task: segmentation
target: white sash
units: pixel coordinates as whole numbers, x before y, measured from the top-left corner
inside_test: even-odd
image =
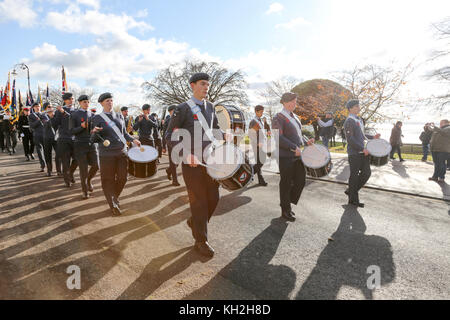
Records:
[[[205,118],[201,112],[201,108],[191,99],[186,102],[187,103],[191,109],[192,113],[197,116],[201,126],[205,132],[209,140],[216,146],[220,145],[220,144],[215,138],[212,132],[213,123],[214,119],[214,111],[211,118],[211,124],[209,127]],[[207,109],[207,104],[205,99],[204,101],[205,113]]]
[[[110,120],[108,116],[103,112],[99,114],[104,120],[107,124],[107,125],[111,127],[124,145],[124,146],[126,145],[126,141],[123,135],[119,130],[117,126],[114,121]],[[114,115],[112,112],[113,117],[114,119]],[[123,131],[123,127],[122,125],[122,129]]]
[[[284,108],[281,113],[293,124],[296,130],[302,144],[304,146],[303,134],[301,128],[301,123],[299,120],[298,122],[295,120],[298,120],[295,114],[293,119],[290,115]],[[300,127],[299,125],[300,122]]]
[[[264,125],[260,119],[257,119],[259,118],[255,116],[254,120],[259,124],[261,132],[263,133],[264,139],[266,139],[267,138],[266,131],[264,128]]]
[[[363,121],[356,118],[356,116],[354,116],[351,114],[348,116],[356,122],[360,124],[360,126],[359,126],[361,130],[363,136],[366,140],[370,140],[365,136],[364,129],[364,125]]]

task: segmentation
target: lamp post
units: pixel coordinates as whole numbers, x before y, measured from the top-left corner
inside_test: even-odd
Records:
[[[17,74],[16,69],[17,67],[22,69],[23,70],[27,70],[28,88],[29,92],[31,92],[30,81],[30,77],[29,68],[26,64],[22,63],[18,64],[16,64],[12,73],[15,77]]]

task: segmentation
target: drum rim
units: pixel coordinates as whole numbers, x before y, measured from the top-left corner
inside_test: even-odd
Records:
[[[234,176],[234,174],[238,171],[241,166],[245,164],[245,157],[244,153],[235,145],[230,143],[225,143],[218,147],[218,148],[223,147],[226,145],[228,145],[233,146],[237,151],[238,149],[241,158],[244,162],[236,166],[236,167],[230,175],[220,178],[217,177],[211,174],[211,171],[208,167],[207,170],[208,174],[214,179],[219,181],[226,180]],[[209,165],[208,163],[208,159],[209,158],[205,159],[206,164]]]
[[[366,148],[371,156],[380,157],[385,157],[389,155],[392,150],[392,146],[387,140],[383,139],[372,139],[374,140],[369,140],[367,143]],[[387,153],[382,155],[376,154],[372,154],[372,153],[369,148],[370,148],[370,145],[378,142],[381,141],[385,142],[385,144],[389,146],[389,149]]]
[[[328,161],[324,164],[318,167],[307,165],[304,160],[302,155],[301,159],[304,165],[308,168],[316,170],[319,169],[323,168],[327,166],[331,160],[331,153],[325,147],[325,146],[317,144],[313,144],[315,145],[307,146],[303,149],[302,154],[303,155],[304,150],[308,148],[315,148],[315,146],[317,146],[321,148],[323,148],[323,150],[327,152]]]
[[[149,150],[154,149],[156,153],[156,155],[155,159],[147,161],[136,160],[134,159],[130,156],[130,152],[133,150],[139,149],[140,152],[140,147],[134,147],[129,149],[127,153],[128,158],[132,161],[138,163],[150,163],[156,161],[158,158],[158,153],[157,149],[151,146],[143,145],[141,146],[145,149],[147,150],[145,151]]]

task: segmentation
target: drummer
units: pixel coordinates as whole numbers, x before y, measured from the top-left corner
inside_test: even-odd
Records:
[[[282,112],[276,114],[272,122],[273,133],[278,136],[274,141],[278,141],[279,153],[279,160],[280,182],[279,186],[280,192],[280,204],[282,213],[280,217],[292,222],[296,221],[295,214],[291,208],[291,204],[297,205],[305,185],[306,175],[305,169],[301,157],[301,146],[306,144],[311,145],[314,143],[314,139],[306,140],[303,136],[301,123],[293,113],[297,106],[297,94],[289,92],[282,95],[280,103],[284,106]]]
[[[268,185],[263,178],[261,170],[264,163],[266,159],[266,154],[262,151],[262,147],[267,141],[266,132],[261,118],[264,112],[264,107],[258,104],[255,108],[255,118],[251,120],[249,126],[250,130],[249,135],[253,151],[255,157],[256,163],[253,167],[254,174],[258,174],[258,179],[259,185],[264,187]]]
[[[182,169],[183,177],[187,188],[191,212],[192,216],[187,221],[188,226],[192,229],[192,233],[195,240],[195,248],[202,256],[213,257],[215,251],[208,242],[207,225],[217,206],[219,199],[219,184],[208,175],[205,167],[199,166],[203,161],[203,151],[210,145],[211,141],[206,141],[202,139],[206,130],[214,129],[217,136],[219,128],[217,117],[215,117],[214,108],[212,104],[205,100],[208,92],[210,76],[204,73],[197,73],[192,76],[189,81],[194,96],[188,101],[177,106],[172,116],[167,130],[174,135],[174,130],[183,129],[191,134],[188,142],[183,139],[183,145],[191,145],[184,148]],[[172,143],[174,143],[176,136],[172,136]],[[194,137],[194,133],[200,133],[202,134]],[[220,138],[223,139],[222,133]]]
[[[138,132],[140,141],[143,145],[147,145],[155,148],[154,135],[154,131],[158,130],[156,123],[150,119],[150,105],[144,104],[142,108],[143,114],[136,117],[135,122],[133,126],[133,130]]]
[[[364,204],[359,201],[359,191],[366,183],[370,179],[371,173],[369,152],[365,147],[366,139],[379,139],[381,134],[377,134],[375,137],[364,134],[364,124],[362,119],[358,116],[360,109],[359,100],[349,100],[346,106],[349,111],[349,115],[344,124],[345,133],[348,145],[347,147],[349,166],[350,164],[350,175],[348,184],[349,186],[345,192],[349,198],[349,204],[359,207],[364,208]]]
[[[113,111],[113,97],[111,93],[102,93],[97,101],[103,106],[103,112],[94,116],[92,125],[94,129],[91,132],[91,142],[98,143],[99,149],[99,154],[102,189],[113,215],[121,215],[119,199],[121,193],[127,181],[127,169],[128,165],[127,156],[127,148],[126,141],[133,142],[138,146],[141,145],[140,141],[135,139],[126,132],[125,123],[122,115]]]

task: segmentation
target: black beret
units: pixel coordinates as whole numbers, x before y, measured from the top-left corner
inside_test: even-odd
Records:
[[[264,108],[262,105],[257,105],[255,108],[255,112],[261,111],[265,109]]]
[[[357,105],[359,105],[359,100],[355,99],[352,99],[348,101],[346,107],[348,109],[350,109]]]
[[[106,100],[112,98],[113,98],[112,94],[108,92],[101,94],[98,99],[98,102],[101,103]]]
[[[145,104],[142,106],[142,110],[149,110],[150,109],[150,105],[149,104]]]
[[[189,81],[189,83],[196,83],[197,81],[204,80],[209,81],[210,79],[209,75],[205,73],[197,73],[193,75],[192,75]]]
[[[31,107],[32,107],[32,108],[36,106],[40,106],[41,105],[37,102],[36,102],[34,103],[33,103]]]
[[[280,103],[285,103],[290,102],[292,101],[298,97],[297,94],[290,92],[286,93],[284,93],[281,98]]]
[[[156,113],[152,113],[151,116],[153,117],[157,117],[157,114]]]
[[[73,96],[73,94],[69,92],[63,94],[62,98],[64,101],[67,100],[71,99]]]
[[[121,111],[128,111],[128,107],[123,107],[122,106]]]
[[[168,107],[168,110],[169,112],[173,110],[178,106],[176,105],[172,105]]]
[[[43,104],[43,108],[46,109],[49,107],[50,107],[50,103],[48,102],[46,102]]]
[[[84,101],[87,100],[89,101],[90,100],[88,96],[86,95],[82,95],[78,98],[78,102]]]

